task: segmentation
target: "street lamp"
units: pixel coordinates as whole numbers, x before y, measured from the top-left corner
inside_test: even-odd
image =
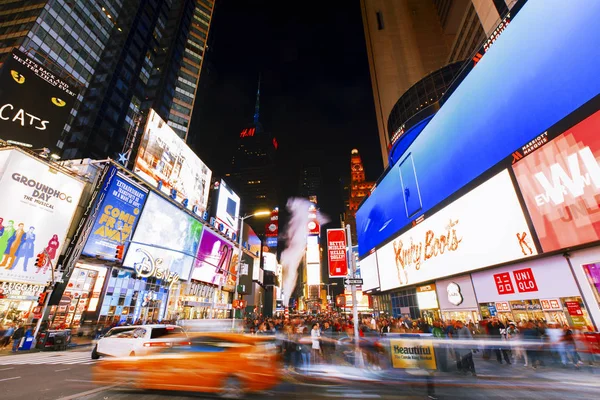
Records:
[[[336,286],[339,284],[336,282],[332,282],[334,283],[321,283],[321,285],[323,285],[327,287],[327,294],[329,298],[328,300],[330,301],[331,299],[329,288],[331,286]]]
[[[271,215],[271,211],[259,211],[252,214],[247,215],[239,218],[240,224],[238,243],[239,248],[237,269],[235,277],[235,287],[234,296],[233,300],[237,300],[238,294],[238,290],[239,278],[241,269],[242,253],[243,235],[243,231],[244,221],[252,217],[260,216],[264,216]],[[236,309],[232,308],[232,332],[235,327],[235,310]]]

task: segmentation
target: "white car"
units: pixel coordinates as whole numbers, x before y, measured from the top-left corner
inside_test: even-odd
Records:
[[[108,333],[98,340],[92,351],[91,356],[92,359],[97,359],[101,356],[112,356],[116,357],[131,356],[142,356],[167,347],[172,347],[180,345],[189,345],[189,340],[187,335],[181,327],[174,325],[154,324],[156,325],[125,326],[112,328]]]

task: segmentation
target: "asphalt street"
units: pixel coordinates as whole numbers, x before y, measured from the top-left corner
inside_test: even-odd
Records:
[[[599,399],[600,395],[597,383],[597,375],[591,374],[588,379],[558,382],[532,379],[503,379],[491,377],[471,377],[453,376],[437,377],[428,385],[425,377],[421,376],[396,380],[383,376],[379,379],[368,381],[337,381],[325,380],[321,377],[309,377],[299,374],[287,375],[286,381],[271,391],[248,397],[252,399],[399,399],[427,399],[428,393],[439,399],[538,399],[542,400],[557,399]],[[93,364],[101,361],[92,361],[89,356],[89,349],[59,352],[23,354],[0,357],[0,399],[5,400],[73,400],[77,399],[94,400],[142,399],[147,400],[215,399],[215,396],[193,393],[165,392],[130,390],[110,385],[97,386],[92,381]]]

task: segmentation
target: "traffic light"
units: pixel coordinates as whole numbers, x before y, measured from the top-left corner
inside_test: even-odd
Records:
[[[45,263],[45,257],[44,253],[39,253],[36,258],[36,262],[35,263],[36,267],[44,267]]]
[[[45,303],[46,295],[47,297],[47,292],[43,292],[39,294],[38,299],[38,303],[39,305],[43,305]]]
[[[116,250],[115,258],[120,261],[123,260],[124,252],[124,245],[120,244],[121,245],[117,245]]]

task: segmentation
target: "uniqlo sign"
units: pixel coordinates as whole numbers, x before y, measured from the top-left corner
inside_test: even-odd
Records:
[[[534,292],[539,291],[531,268],[527,268],[513,271],[513,273],[518,291],[521,293],[530,292]]]
[[[498,294],[502,295],[507,294],[511,294],[515,293],[514,287],[509,272],[503,272],[505,273],[495,274],[494,279],[498,293]]]
[[[348,275],[347,255],[346,246],[346,238],[344,229],[327,229],[327,239],[329,274],[330,277],[344,277]]]

